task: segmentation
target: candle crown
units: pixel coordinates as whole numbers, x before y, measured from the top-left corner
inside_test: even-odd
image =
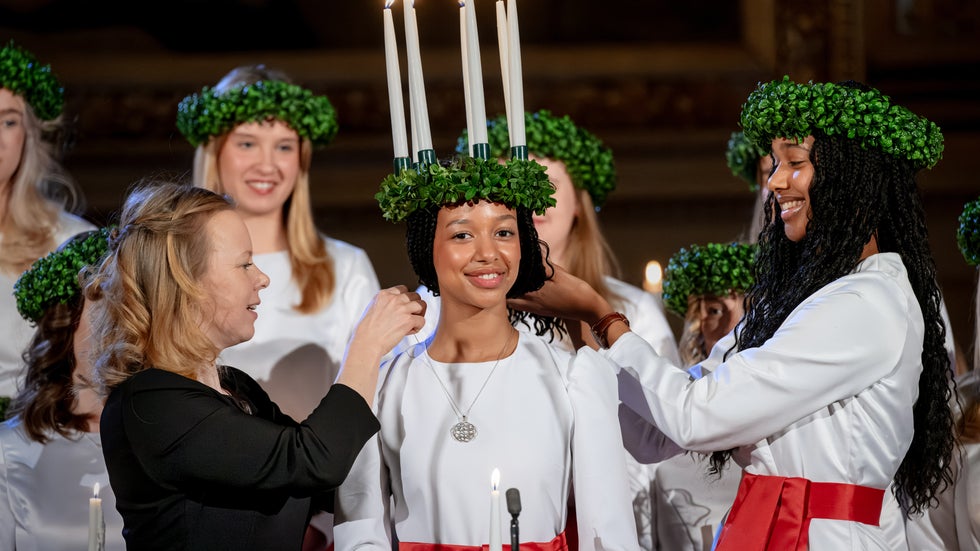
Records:
[[[526,140],[528,152],[537,157],[563,161],[576,188],[587,190],[595,206],[600,208],[605,202],[608,194],[615,189],[617,176],[612,151],[593,134],[578,126],[567,116],[557,116],[546,110],[525,113]],[[496,158],[506,158],[511,156],[507,118],[501,115],[487,122],[490,156]],[[457,152],[463,153],[468,150],[468,136],[465,130],[457,140]]]
[[[380,191],[375,196],[386,220],[399,223],[417,210],[483,200],[500,203],[512,208],[523,207],[542,215],[547,208],[555,205],[554,187],[547,175],[543,166],[534,161],[513,159],[502,165],[496,159],[488,160],[470,157],[460,157],[446,164],[430,164],[388,175],[382,182]]]

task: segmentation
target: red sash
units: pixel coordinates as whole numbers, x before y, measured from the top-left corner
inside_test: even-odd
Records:
[[[400,542],[399,543],[399,551],[486,551],[490,548],[487,543],[480,546],[459,545],[435,543]],[[566,540],[565,533],[563,532],[549,542],[522,542],[519,546],[520,551],[568,551],[568,546]],[[509,542],[501,544],[504,550],[509,550],[510,546]]]
[[[853,521],[875,526],[879,526],[884,490],[870,487],[842,483],[812,482],[807,479],[756,475],[744,472],[736,497],[722,529],[716,551],[806,551],[808,547],[808,532],[811,518]]]

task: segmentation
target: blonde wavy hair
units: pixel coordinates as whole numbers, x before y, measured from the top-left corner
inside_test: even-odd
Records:
[[[206,270],[211,245],[206,225],[216,213],[234,209],[228,199],[209,190],[168,182],[157,183],[143,182],[130,193],[123,208],[118,227],[110,240],[110,252],[85,288],[86,298],[93,301],[93,337],[98,351],[95,360],[96,384],[104,396],[135,373],[151,367],[162,369],[196,379],[199,368],[215,360],[219,352],[200,327],[208,299],[198,282]]]
[[[283,217],[285,224],[286,238],[293,280],[301,292],[300,302],[292,307],[298,312],[308,314],[322,309],[331,299],[335,284],[335,274],[332,260],[315,225],[309,184],[313,144],[308,138],[301,138],[300,151],[300,169],[292,194],[283,206]],[[213,138],[196,148],[193,171],[193,185],[219,193],[226,193],[218,169],[218,155],[227,139],[228,133]],[[262,65],[248,65],[233,69],[213,88],[219,92],[241,84],[253,84],[259,81],[275,80],[293,83],[282,71],[268,69]]]
[[[563,269],[588,283],[615,308],[619,309],[623,308],[623,298],[612,291],[604,280],[606,276],[617,278],[620,276],[620,268],[612,249],[602,233],[594,204],[588,191],[576,187],[575,192],[578,196],[579,208],[568,237]]]
[[[55,238],[61,212],[79,212],[84,209],[83,197],[76,184],[55,157],[57,145],[55,138],[65,129],[62,116],[49,121],[43,121],[38,118],[29,104],[25,100],[23,121],[25,132],[23,151],[19,164],[11,178],[1,229],[4,238],[0,242],[0,272],[17,275],[28,269],[34,261],[52,251],[57,245]]]

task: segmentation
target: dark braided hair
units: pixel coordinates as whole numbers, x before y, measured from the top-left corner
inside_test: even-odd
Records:
[[[553,276],[554,269],[547,257],[549,248],[539,238],[533,223],[532,212],[525,207],[518,207],[516,211],[521,258],[517,277],[506,298],[514,298],[539,289]],[[438,280],[433,260],[433,246],[438,214],[441,207],[436,205],[414,211],[406,220],[406,247],[411,265],[419,279],[419,284],[424,285],[436,296],[440,294]],[[508,307],[509,318],[512,324],[522,323],[534,330],[537,335],[549,335],[550,339],[561,338],[566,330],[558,318],[538,316]],[[450,207],[455,205],[444,205]]]
[[[816,170],[808,194],[812,214],[803,239],[795,243],[786,237],[773,193],[765,203],[765,220],[769,221],[760,236],[755,282],[745,295],[746,316],[737,332],[734,348],[739,351],[764,345],[802,301],[829,283],[854,271],[865,245],[874,235],[879,251],[899,253],[922,312],[925,328],[918,398],[914,406],[914,434],[912,443],[894,478],[895,493],[906,512],[914,515],[937,501],[936,494],[952,481],[949,461],[954,447],[953,421],[949,404],[952,391],[949,359],[944,345],[946,329],[940,314],[941,300],[934,261],[930,252],[924,211],[915,181],[915,169],[906,161],[889,156],[877,149],[864,150],[855,141],[814,132],[815,143],[809,157]],[[711,470],[718,473],[734,450],[712,453]]]

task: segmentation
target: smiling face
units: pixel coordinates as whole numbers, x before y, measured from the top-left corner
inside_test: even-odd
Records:
[[[468,306],[477,309],[506,308],[506,295],[517,279],[521,256],[517,217],[515,211],[500,204],[481,201],[473,205],[468,204],[441,208],[438,214],[433,245],[433,262],[436,272],[443,305]]]
[[[21,161],[26,136],[25,123],[25,104],[22,97],[5,88],[0,88],[0,191],[7,189]]]
[[[202,330],[219,351],[250,339],[254,334],[254,323],[257,318],[255,308],[259,303],[259,290],[268,286],[269,278],[252,263],[252,246],[248,231],[241,216],[236,211],[226,210],[213,215],[205,227],[211,247],[206,270],[202,277],[202,287],[208,298],[205,317],[201,323]]]
[[[768,181],[768,188],[775,196],[785,228],[786,238],[798,243],[805,237],[807,224],[812,217],[812,211],[809,199],[809,190],[814,177],[814,167],[809,157],[814,144],[814,138],[809,136],[801,142],[792,139],[778,138],[772,141],[772,151],[774,167],[773,172]]]
[[[281,217],[283,206],[294,190],[300,170],[300,139],[297,133],[282,121],[275,120],[240,124],[227,135],[217,155],[218,169],[222,191],[234,198],[239,212],[246,218],[271,216]]]

